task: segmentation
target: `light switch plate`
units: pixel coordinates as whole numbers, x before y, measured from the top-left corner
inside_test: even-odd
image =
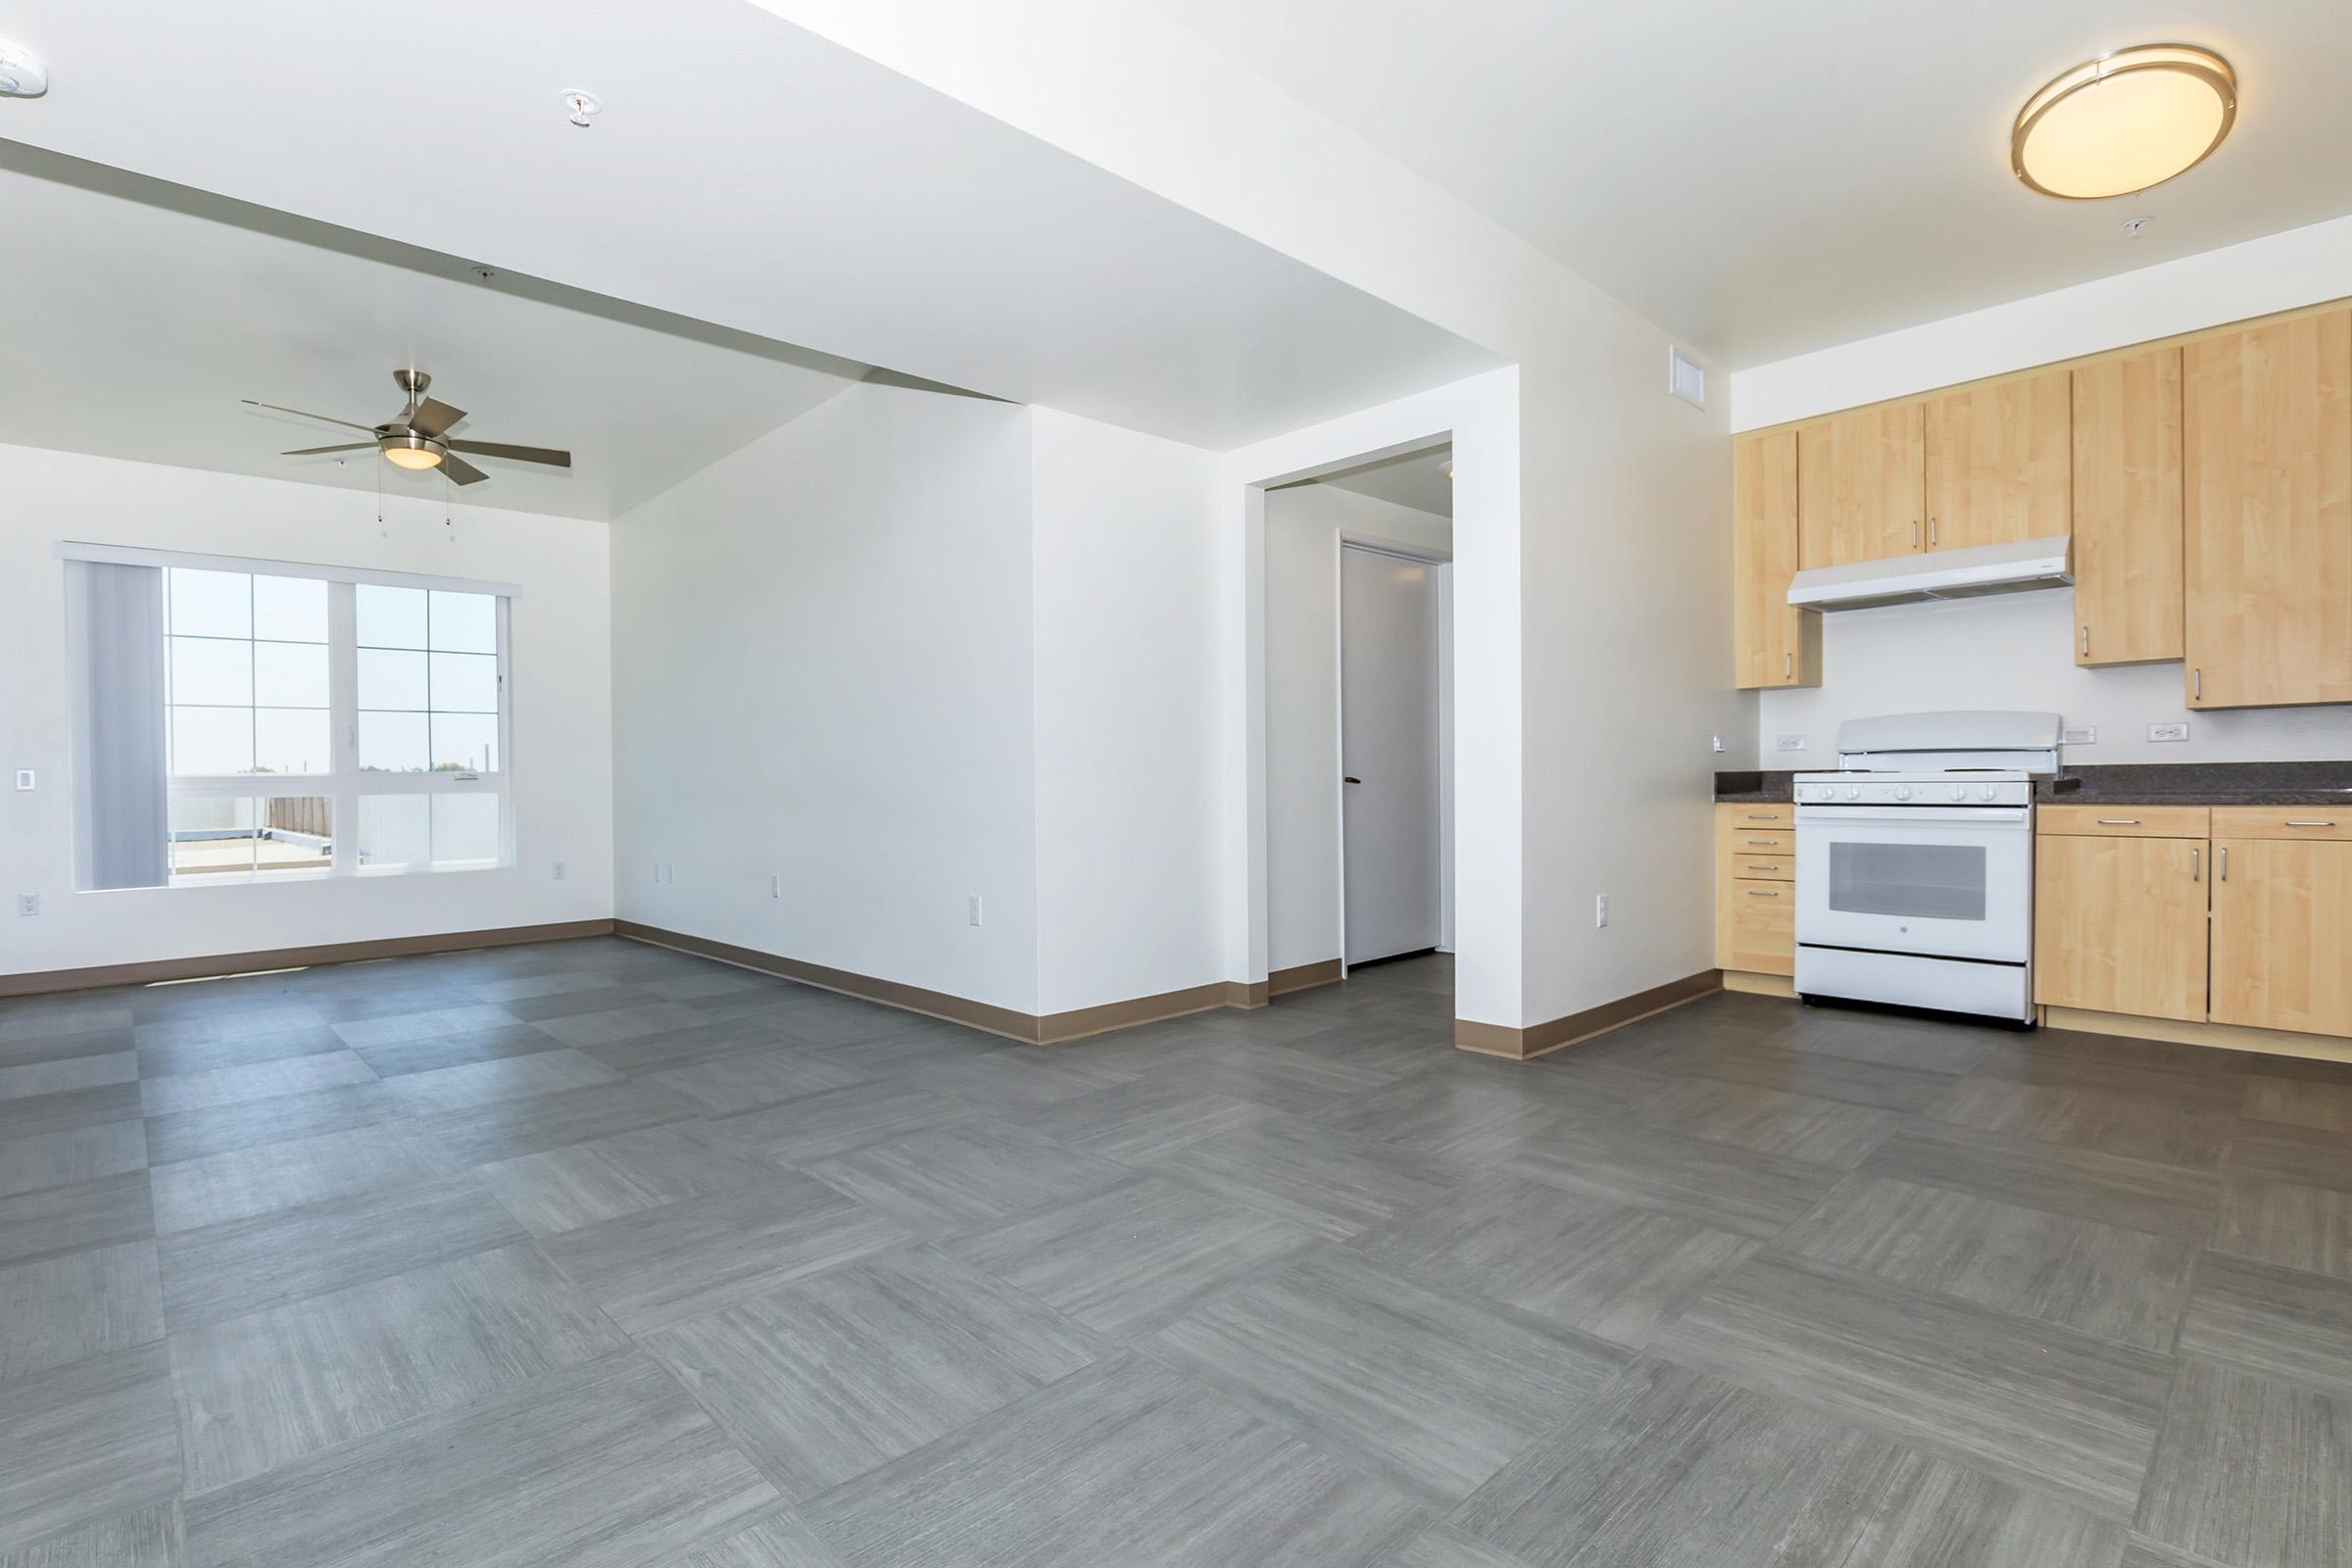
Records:
[[[2095,744],[2097,739],[2097,731],[2095,726],[2087,725],[2066,726],[2062,731],[2062,742],[2066,744]]]
[[[20,791],[32,791],[35,787],[35,773],[33,769],[24,768],[15,771],[15,788]]]
[[[2151,742],[2185,742],[2189,737],[2190,727],[2187,722],[2154,723],[2147,726],[2147,739]]]

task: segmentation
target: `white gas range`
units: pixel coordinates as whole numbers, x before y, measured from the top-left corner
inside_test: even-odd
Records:
[[[1795,988],[1799,995],[1885,1003],[1987,1016],[2023,1024],[2032,1021],[2034,778],[2057,771],[2061,718],[2053,713],[1968,711],[1850,719],[1838,730],[1839,771],[1797,774],[1794,788],[1796,836]]]

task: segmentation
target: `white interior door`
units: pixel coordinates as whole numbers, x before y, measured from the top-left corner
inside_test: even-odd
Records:
[[[1439,597],[1436,568],[1429,563],[1347,544],[1341,551],[1341,637],[1345,958],[1350,964],[1437,947],[1442,939]]]

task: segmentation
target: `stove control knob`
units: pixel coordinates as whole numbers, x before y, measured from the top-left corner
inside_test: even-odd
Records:
[[[1907,785],[1898,785],[1893,788],[1894,798],[1899,801],[1908,801],[1912,795],[1912,789]]]
[[[1956,802],[1965,800],[1967,793],[1965,786],[1956,785],[1949,787],[1949,798]]]
[[[1862,791],[1859,785],[1847,785],[1844,791],[1845,798],[1851,801],[1860,799]]]
[[[1979,792],[1981,799],[1989,802],[1995,799],[1997,792],[1995,786],[1991,784],[1984,784],[1980,786]]]

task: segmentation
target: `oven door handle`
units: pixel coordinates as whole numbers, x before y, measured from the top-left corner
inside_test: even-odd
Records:
[[[1852,807],[1798,808],[1793,818],[1799,827],[1833,827],[1842,824],[1875,823],[1900,823],[1926,827],[1941,824],[1956,826],[2025,825],[2030,821],[2032,808],[2024,806],[1957,807]]]

